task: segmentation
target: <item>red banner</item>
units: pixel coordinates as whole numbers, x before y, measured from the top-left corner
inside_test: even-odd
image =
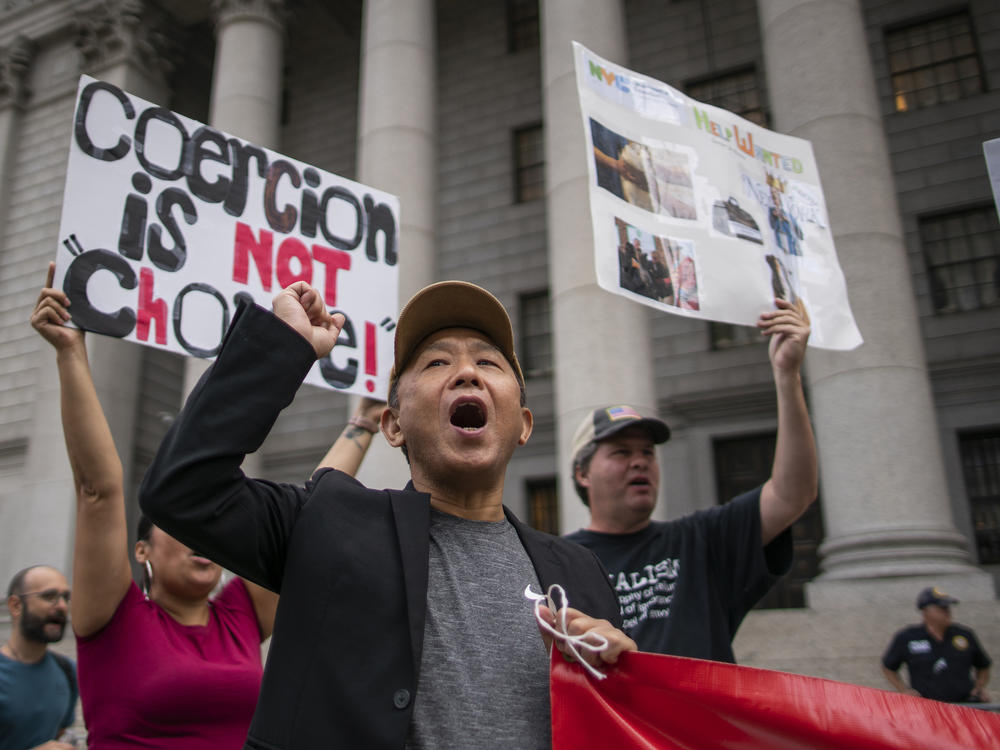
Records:
[[[566,662],[558,651],[554,651],[551,668],[553,750],[608,747],[618,750],[734,750],[745,749],[790,750],[794,749],[911,750],[918,747],[939,750],[994,750],[1000,746],[1000,716],[985,711],[817,678],[701,660],[645,653],[626,653],[607,672],[609,678],[598,681],[587,675],[579,664]]]

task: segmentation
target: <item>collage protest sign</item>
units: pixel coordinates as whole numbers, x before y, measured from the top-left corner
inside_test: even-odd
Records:
[[[348,318],[332,353],[312,367],[305,383],[384,398],[387,392],[398,300],[399,199],[230,135],[131,95],[105,82],[83,75],[79,85],[71,138],[54,284],[70,296],[72,321],[86,330],[197,357],[214,358],[241,298],[269,308],[274,294],[299,279],[314,285],[330,310],[341,312]]]
[[[609,62],[574,41],[575,67],[585,134],[597,281],[604,289],[661,310],[686,317],[754,326],[761,312],[773,308],[775,297],[804,302],[811,318],[810,346],[849,351],[863,342],[850,308],[847,286],[837,258],[815,159],[809,141],[776,133],[722,109],[697,102],[672,87]]]

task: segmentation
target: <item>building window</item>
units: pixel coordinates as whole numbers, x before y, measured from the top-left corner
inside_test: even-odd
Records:
[[[525,485],[528,502],[529,522],[533,528],[548,533],[558,535],[559,529],[557,480],[554,476],[546,478],[527,480]]]
[[[1000,564],[1000,429],[988,431],[963,434],[959,436],[959,445],[979,564]]]
[[[544,195],[544,154],[543,129],[541,125],[533,125],[515,130],[513,140],[515,181],[515,201],[521,203],[541,199]]]
[[[698,101],[725,109],[764,127],[768,127],[768,118],[761,85],[755,67],[750,67],[726,73],[717,74],[690,82],[685,87],[686,94]]]
[[[23,439],[15,439],[1,442],[0,443],[0,477],[20,473],[24,469],[27,450],[27,441]]]
[[[538,49],[540,45],[539,28],[539,0],[507,0],[508,42],[508,49],[511,53],[529,49]]]
[[[988,205],[945,214],[919,218],[919,234],[927,268],[931,297],[935,311],[941,313],[970,310],[997,305],[1000,300],[1000,227],[994,206]]]
[[[550,308],[548,289],[544,291],[522,294],[519,298],[520,363],[527,377],[550,374],[552,364],[552,354]]]
[[[895,110],[901,112],[935,105],[975,95],[983,90],[982,75],[974,40],[971,21],[967,10],[950,15],[885,31],[884,35]]]
[[[773,461],[776,436],[775,433],[714,440],[714,456],[718,504],[723,504],[738,495],[762,484],[770,477]],[[779,608],[805,608],[804,585],[819,574],[819,561],[818,548],[824,537],[820,500],[817,499],[791,528],[794,554],[791,572],[779,581],[755,607],[760,609]]]
[[[759,330],[753,326],[739,325],[716,322],[710,322],[711,349],[716,350],[721,350],[762,343],[763,339]]]

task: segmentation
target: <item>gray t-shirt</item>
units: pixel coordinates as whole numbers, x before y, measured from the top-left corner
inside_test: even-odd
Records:
[[[501,748],[522,749],[549,748],[551,744],[548,667],[548,658],[533,615],[533,605],[523,595],[526,584],[539,591],[537,576],[514,528],[508,521],[494,522],[471,521],[431,509],[427,610],[419,682],[406,747],[412,750],[428,750],[432,748]]]

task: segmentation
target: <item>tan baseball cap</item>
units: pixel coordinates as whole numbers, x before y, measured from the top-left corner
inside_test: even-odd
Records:
[[[504,306],[496,297],[483,288],[468,282],[453,280],[434,283],[417,292],[405,305],[399,316],[395,330],[394,363],[390,376],[390,383],[394,382],[403,371],[420,344],[427,337],[439,330],[457,327],[474,329],[484,334],[495,344],[511,365],[520,384],[524,385],[524,377],[516,356],[511,322]]]

